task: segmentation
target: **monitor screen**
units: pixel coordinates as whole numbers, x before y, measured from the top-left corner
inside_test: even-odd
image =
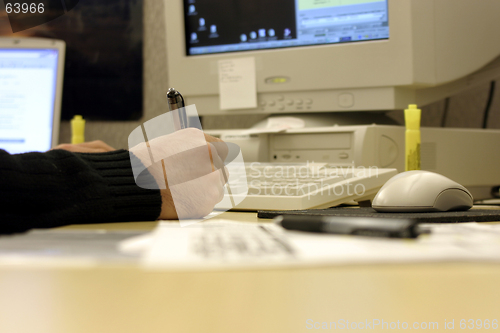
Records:
[[[184,15],[186,44],[186,55],[209,54],[263,49],[284,48],[297,46],[316,45],[384,39],[389,38],[388,13],[388,7],[387,0],[275,0],[271,1],[261,0],[246,1],[242,0],[205,1],[201,0],[184,0]]]
[[[0,147],[11,153],[18,153],[32,151],[45,151],[51,148],[53,130],[52,130],[57,86],[58,54],[58,49],[10,49],[0,49]]]

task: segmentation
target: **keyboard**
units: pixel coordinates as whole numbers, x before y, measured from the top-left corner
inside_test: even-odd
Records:
[[[257,210],[298,210],[316,208],[321,209],[355,201],[371,200],[382,186],[392,177],[397,174],[397,169],[391,169],[345,166],[323,163],[245,163],[244,167],[230,171],[230,178],[226,185],[228,193],[239,202],[232,210],[252,211]]]

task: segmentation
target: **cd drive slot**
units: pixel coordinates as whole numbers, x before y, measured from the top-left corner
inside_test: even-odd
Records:
[[[351,149],[351,139],[352,133],[310,133],[308,134],[280,134],[272,136],[272,147],[276,150],[313,150],[336,149]]]

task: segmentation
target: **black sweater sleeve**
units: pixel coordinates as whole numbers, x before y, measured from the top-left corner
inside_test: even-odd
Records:
[[[47,228],[71,224],[138,221],[155,220],[161,213],[161,196],[159,190],[142,189],[135,184],[131,164],[141,162],[132,156],[132,162],[128,151],[120,150],[104,153],[73,153],[62,150],[54,150],[43,153],[31,153],[11,155],[0,149],[0,234],[26,231],[32,228]]]

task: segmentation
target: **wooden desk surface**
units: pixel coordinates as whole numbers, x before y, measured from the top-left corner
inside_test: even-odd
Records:
[[[489,319],[490,329],[468,329],[468,331],[491,331],[492,320],[500,321],[500,265],[481,263],[441,263],[435,264],[381,265],[365,265],[241,271],[199,272],[174,272],[146,271],[131,265],[102,265],[94,267],[36,267],[25,265],[0,265],[0,332],[58,333],[101,332],[253,332],[308,332],[323,325],[346,324],[352,329],[361,322],[370,325],[368,332],[397,331],[397,321],[402,329],[405,321],[410,327],[416,323],[422,328],[434,326],[433,332],[441,332],[453,319],[455,331],[460,331],[460,319]],[[150,230],[155,226],[155,222],[71,226],[65,228],[118,229]],[[258,221],[254,213],[224,213],[224,218],[248,221]],[[387,323],[381,328],[382,320]]]

